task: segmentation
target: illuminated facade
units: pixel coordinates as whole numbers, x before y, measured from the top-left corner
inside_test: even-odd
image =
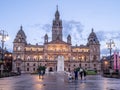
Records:
[[[47,33],[44,37],[44,44],[42,45],[37,45],[39,44],[34,45],[28,44],[26,40],[26,36],[23,30],[22,25],[20,28],[14,40],[13,45],[13,71],[20,70],[26,73],[31,73],[37,71],[38,66],[46,66],[48,71],[56,71],[57,69],[57,60],[58,56],[63,56],[64,58],[64,70],[67,71],[71,71],[75,69],[73,68],[81,67],[88,70],[88,69],[100,71],[101,67],[99,66],[101,66],[99,60],[100,62],[100,45],[96,35],[93,29],[92,30],[88,38],[87,44],[86,45],[72,46],[71,36],[69,35],[68,34],[67,41],[68,42],[63,41],[62,36],[63,38],[62,31],[62,20],[60,20],[60,15],[58,10],[57,8],[55,15],[55,19],[53,20],[52,31],[52,40],[50,41],[48,41],[48,37]]]

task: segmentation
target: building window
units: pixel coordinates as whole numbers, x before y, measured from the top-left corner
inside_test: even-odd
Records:
[[[75,57],[73,57],[73,60],[75,60]]]
[[[35,71],[35,68],[33,68],[33,71]]]
[[[97,59],[96,55],[93,56],[93,61],[96,61]]]
[[[27,66],[29,66],[29,63],[27,63]]]
[[[81,64],[79,64],[79,67],[81,67]]]
[[[36,66],[35,62],[33,65],[34,66]]]
[[[96,64],[94,64],[94,67],[96,67]]]
[[[20,59],[20,55],[17,55],[16,58],[19,59]]]
[[[28,62],[30,60],[30,56],[28,56],[27,58]]]
[[[19,37],[18,42],[21,42],[21,39]]]
[[[29,71],[29,68],[27,68],[27,71]]]
[[[87,66],[87,64],[84,65]]]
[[[21,49],[20,45],[17,49],[19,52]]]
[[[84,58],[85,62],[86,60],[86,55]]]

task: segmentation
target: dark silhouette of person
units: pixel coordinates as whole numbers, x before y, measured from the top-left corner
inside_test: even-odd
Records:
[[[38,73],[39,75],[39,80],[41,77],[41,69]]]
[[[78,74],[80,74],[81,81],[83,77],[83,71],[82,71]]]
[[[74,72],[75,76],[75,80],[78,80],[78,71],[76,69]]]
[[[83,70],[84,79],[86,80],[86,75],[87,75],[85,70]]]
[[[44,79],[44,75],[45,73],[42,69],[41,71],[41,79]]]

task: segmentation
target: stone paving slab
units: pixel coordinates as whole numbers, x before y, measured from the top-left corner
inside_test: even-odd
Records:
[[[105,78],[99,75],[87,76],[86,80],[79,80],[81,79],[74,81],[76,80],[70,81],[68,80],[66,75],[62,74],[54,73],[49,73],[51,74],[46,74],[44,77],[44,79],[39,79],[38,75],[34,75],[24,74],[20,76],[10,77],[4,78],[0,78],[0,90],[120,90],[120,79],[110,78]]]

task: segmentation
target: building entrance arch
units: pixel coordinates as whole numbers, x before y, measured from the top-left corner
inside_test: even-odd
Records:
[[[53,72],[53,67],[50,67],[49,70],[49,72]]]

